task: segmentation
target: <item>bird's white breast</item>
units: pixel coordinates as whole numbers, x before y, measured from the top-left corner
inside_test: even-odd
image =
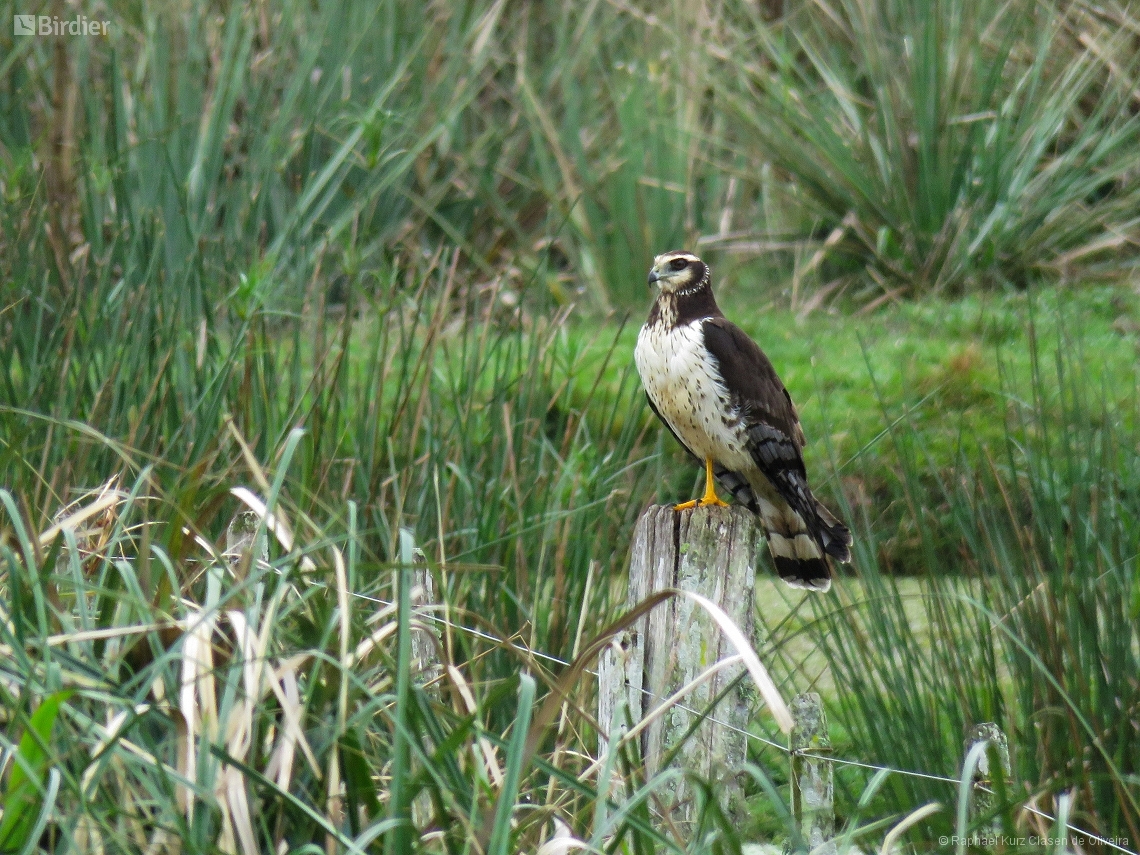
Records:
[[[744,431],[739,415],[734,410],[715,361],[705,347],[701,319],[684,325],[648,324],[640,330],[634,356],[637,368],[648,395],[661,416],[689,449],[699,457],[707,457],[735,471],[750,469],[755,465],[746,449]]]

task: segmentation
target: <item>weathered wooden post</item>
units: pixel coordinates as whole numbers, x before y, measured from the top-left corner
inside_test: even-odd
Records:
[[[983,749],[973,773],[973,782],[971,804],[971,818],[975,820],[990,813],[995,807],[994,795],[991,788],[993,777],[990,761],[991,749],[1000,763],[1003,781],[1008,781],[1011,773],[1011,765],[1008,741],[1004,733],[996,723],[986,722],[975,725],[968,731],[964,744],[964,757],[968,757],[972,749],[980,743],[988,743],[987,747]]]
[[[637,521],[633,541],[627,604],[631,608],[656,591],[668,588],[696,591],[719,605],[750,639],[752,635],[755,561],[762,536],[754,515],[741,507],[708,507],[676,512],[671,506],[650,506]],[[647,614],[602,655],[599,672],[599,721],[607,729],[624,698],[634,724],[655,712],[666,699],[734,651],[707,613],[689,598],[672,598]],[[699,717],[689,710],[704,711],[745,668],[742,664],[725,667],[696,686],[641,733],[641,749],[649,776],[659,771],[664,757],[680,744],[675,764],[713,782],[726,809],[738,814],[743,809],[739,786],[730,771],[740,767],[746,758],[746,730],[751,710],[750,682],[744,681],[710,713],[724,725],[706,720],[685,740]],[[674,782],[662,797],[673,820],[692,819],[692,789],[684,781]]]
[[[413,626],[411,637],[412,669],[420,684],[431,683],[442,674],[442,666],[437,645],[441,634],[428,613],[437,605],[434,582],[426,557],[418,547],[413,550],[414,567],[412,573],[411,605],[414,613],[422,618]]]
[[[819,855],[831,855],[835,854],[832,762],[820,754],[830,754],[831,748],[824,709],[818,693],[803,693],[795,697],[790,705],[794,723],[790,739],[792,806],[794,815],[805,843],[810,851]]]
[[[252,510],[244,509],[235,513],[227,527],[226,534],[226,547],[224,555],[236,577],[243,578],[255,567],[259,564],[263,566],[268,562],[268,542],[263,532],[261,539],[257,546],[257,553],[254,555],[254,539],[261,521],[260,516]]]

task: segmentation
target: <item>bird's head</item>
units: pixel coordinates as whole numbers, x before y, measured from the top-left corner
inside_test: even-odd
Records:
[[[695,255],[686,251],[672,251],[656,256],[648,277],[649,286],[656,285],[663,294],[681,294],[695,290],[707,284],[709,276],[709,268]]]

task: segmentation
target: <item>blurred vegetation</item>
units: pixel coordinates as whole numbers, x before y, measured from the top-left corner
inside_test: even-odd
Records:
[[[1009,737],[1013,762],[1010,800],[1048,809],[1037,794],[1069,792],[1072,823],[1081,828],[1112,827],[1131,840],[1140,821],[1140,794],[1134,785],[1140,732],[1121,712],[1138,709],[1140,684],[1131,676],[1140,652],[1137,621],[1140,616],[1140,502],[1140,400],[1133,385],[1128,402],[1118,409],[1109,402],[1089,354],[1078,342],[1046,359],[1034,337],[1027,343],[1034,376],[1014,391],[1009,372],[1000,383],[1006,402],[994,440],[961,450],[948,470],[927,445],[936,430],[911,412],[888,424],[907,511],[902,516],[914,540],[912,564],[923,568],[917,582],[887,573],[896,533],[882,526],[871,508],[855,509],[858,581],[842,579],[836,599],[782,596],[786,607],[763,610],[771,658],[800,680],[824,680],[834,695],[834,715],[846,725],[836,748],[837,755],[860,749],[884,765],[954,778],[961,764],[964,734],[977,722],[997,721]],[[940,781],[895,774],[876,795],[880,810],[906,811],[911,806],[950,799],[954,788]],[[871,779],[866,770],[848,768],[840,777],[851,812]],[[925,822],[918,836],[931,848],[939,836],[955,834],[952,811]],[[1016,837],[1015,810],[1004,810],[995,819],[1006,835]]]
[[[590,678],[542,657],[571,662],[619,611],[632,522],[647,501],[687,495],[697,476],[647,413],[629,355],[647,300],[644,271],[655,252],[686,245],[711,260],[725,310],[766,347],[801,408],[815,483],[856,522],[861,597],[804,605],[761,649],[792,694],[809,680],[783,646],[804,635],[826,654],[846,756],[955,777],[963,725],[998,719],[1018,748],[1013,805],[1071,791],[1074,820],[1102,834],[1137,840],[1137,662],[1137,300],[1131,287],[1140,235],[1137,15],[1124,3],[674,3],[204,3],[85,7],[111,23],[109,38],[0,37],[0,435],[4,771],[0,849],[218,851],[250,846],[377,851],[534,851],[560,818],[594,847],[632,851],[736,851],[742,832],[709,805],[698,828],[654,827],[652,787],[628,753],[579,781],[597,747]],[[447,619],[485,633],[442,632],[445,694],[407,682],[413,619],[392,585],[412,560],[430,565]],[[850,828],[875,831],[946,794],[898,777],[847,781]],[[278,510],[266,561],[234,564],[219,557],[244,485]],[[760,753],[750,771],[766,835],[791,833],[776,808],[781,760]],[[898,572],[923,579],[924,626],[899,621]],[[950,825],[949,813],[911,833],[927,843]],[[71,5],[15,10],[71,17]]]
[[[714,75],[730,82],[723,97],[738,118],[749,162],[767,159],[787,174],[827,251],[817,264],[830,289],[851,289],[858,300],[875,300],[933,291],[959,293],[1006,284],[1022,287],[1048,273],[1064,279],[1078,269],[1080,279],[1136,265],[1133,245],[1140,205],[1131,154],[1140,139],[1140,118],[1134,85],[1138,58],[1133,11],[1121,5],[979,2],[904,3],[840,0],[807,5],[782,26],[732,28]]]

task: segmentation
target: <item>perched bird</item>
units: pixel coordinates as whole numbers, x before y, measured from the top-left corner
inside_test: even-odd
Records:
[[[648,278],[650,287],[657,285],[658,295],[636,342],[635,361],[652,410],[684,447],[706,467],[706,491],[700,499],[676,505],[676,509],[726,504],[716,496],[713,477],[739,502],[761,517],[778,574],[792,586],[827,591],[832,583],[828,557],[850,562],[851,532],[814,497],[809,487],[801,452],[805,439],[794,404],[765,353],[740,329],[725,318],[712,295],[709,267],[691,252],[675,251],[656,256]]]

